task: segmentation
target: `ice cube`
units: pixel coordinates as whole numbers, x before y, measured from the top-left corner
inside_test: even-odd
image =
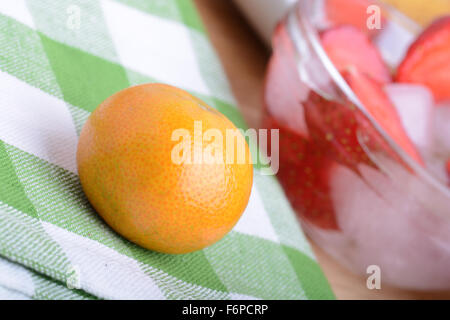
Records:
[[[433,138],[433,145],[434,153],[442,158],[443,162],[450,158],[450,102],[438,104],[433,110],[433,128],[432,132]]]
[[[267,78],[265,94],[264,96],[266,105],[269,112],[280,124],[289,128],[304,137],[308,137],[309,135],[304,113],[302,102],[306,100],[309,94],[309,88],[299,79],[294,62],[287,52],[283,51],[275,52],[270,63]]]
[[[446,167],[446,163],[450,158],[450,102],[437,104],[433,109],[432,120],[432,125],[433,127],[431,132],[432,138],[431,148],[424,154],[424,159],[430,172],[440,181],[446,185],[449,181],[449,175]]]
[[[421,151],[430,147],[431,139],[432,114],[434,103],[434,99],[430,90],[423,85],[409,84],[393,83],[385,86],[385,91],[393,103],[401,119],[403,125],[408,135],[414,143]]]
[[[366,266],[377,265],[381,268],[385,280],[395,285],[406,287],[442,289],[450,282],[450,275],[448,271],[450,264],[450,255],[444,253],[448,252],[450,241],[448,237],[450,229],[450,224],[438,218],[413,199],[409,193],[394,185],[389,176],[369,166],[361,165],[358,174],[343,166],[337,164],[330,178],[330,189],[337,221],[343,236],[335,246],[349,244],[348,248],[333,247],[333,243],[326,245],[330,251],[337,250],[345,250],[346,257],[352,264],[360,267],[359,273],[364,274]]]
[[[383,30],[379,33],[378,33],[374,39],[374,43],[379,50],[385,62],[392,68],[397,68],[403,59],[408,49],[415,39],[420,30],[416,24],[413,24],[406,26],[404,21],[399,22],[394,19],[384,23]]]
[[[447,184],[448,176],[445,166],[445,161],[443,156],[435,152],[437,151],[431,150],[431,152],[426,152],[424,155],[424,159],[427,169],[428,172],[439,181],[444,184]]]

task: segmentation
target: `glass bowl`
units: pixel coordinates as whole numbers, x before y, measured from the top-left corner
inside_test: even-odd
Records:
[[[280,130],[279,141],[280,165],[278,177],[306,232],[318,245],[355,273],[368,276],[368,271],[377,266],[381,272],[381,281],[398,287],[420,290],[450,290],[450,190],[445,179],[414,160],[393,140],[373,118],[332,63],[321,44],[319,33],[333,24],[327,0],[300,0],[278,25],[273,37],[273,51],[266,77],[264,97],[265,104],[264,127]],[[410,45],[421,31],[420,27],[392,7],[377,1],[369,1],[376,7],[362,13],[365,18],[368,11],[379,9],[383,29],[366,30],[371,40],[378,48],[385,63],[394,73]]]

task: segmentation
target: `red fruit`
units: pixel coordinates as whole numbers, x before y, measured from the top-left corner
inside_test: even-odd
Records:
[[[446,169],[449,181],[450,184],[450,159],[449,159],[446,164]]]
[[[344,77],[349,85],[357,96],[368,112],[394,141],[415,160],[422,165],[424,164],[422,159],[415,146],[404,129],[400,118],[395,108],[381,85],[364,74],[356,71],[344,73]]]
[[[371,30],[367,27],[367,21],[369,17],[367,10],[370,5],[376,4],[376,1],[364,0],[326,0],[326,13],[327,19],[335,25],[351,25],[363,32],[367,34],[372,35],[376,34],[379,30],[375,29]],[[382,17],[381,26],[383,25],[384,20]]]
[[[323,229],[338,229],[333,207],[332,202],[329,196],[329,185],[328,187],[329,175],[333,166],[333,162],[322,153],[318,147],[311,142],[288,128],[281,126],[272,118],[268,118],[265,122],[265,128],[276,128],[280,130],[280,143],[279,147],[280,153],[280,167],[277,176],[287,196],[296,212],[304,219],[317,226]]]
[[[325,155],[330,158],[357,171],[357,164],[362,163],[373,165],[365,153],[358,142],[357,133],[357,129],[361,127],[368,127],[368,123],[364,118],[360,111],[353,106],[350,107],[337,102],[328,100],[312,91],[309,98],[305,104],[305,115],[309,130],[312,142],[318,149],[322,150]]]
[[[322,45],[333,63],[340,72],[355,68],[362,72],[366,73],[374,79],[381,83],[386,83],[391,81],[389,70],[385,65],[380,54],[375,46],[371,43],[369,38],[363,33],[357,29],[351,26],[342,26],[330,29],[322,33],[321,38]]]
[[[450,99],[450,16],[446,16],[436,21],[421,34],[409,49],[397,72],[396,81],[422,84],[428,87],[433,93],[437,102]]]

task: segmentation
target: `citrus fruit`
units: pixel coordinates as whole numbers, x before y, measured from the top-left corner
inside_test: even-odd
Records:
[[[238,131],[234,138],[235,145],[232,149],[225,143],[227,131],[236,132],[236,128],[226,117],[197,98],[182,90],[168,85],[158,84],[145,84],[128,88],[109,97],[91,114],[81,132],[77,153],[78,172],[83,189],[89,201],[110,227],[129,240],[143,247],[165,253],[187,253],[201,249],[216,242],[229,232],[239,219],[247,205],[252,187],[253,171],[249,149],[243,135]],[[239,146],[244,147],[245,163],[239,157]],[[212,155],[215,161],[202,161],[202,155]],[[216,134],[207,136],[208,129],[214,130]],[[180,145],[189,148],[177,149]],[[200,137],[197,129],[201,128]],[[182,163],[177,157],[181,155]]]

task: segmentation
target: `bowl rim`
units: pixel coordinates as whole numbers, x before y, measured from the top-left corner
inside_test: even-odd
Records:
[[[309,43],[334,84],[344,95],[346,99],[355,105],[382,138],[399,158],[422,180],[443,194],[446,198],[450,199],[450,189],[444,182],[439,180],[428,171],[427,168],[422,166],[416,161],[394,141],[369,113],[334,65],[321,44],[318,28],[314,26],[309,15],[312,6],[323,6],[323,0],[299,0],[288,13],[283,20],[287,27],[287,31],[297,53],[295,59],[299,60],[298,33],[296,36],[292,33],[300,32],[301,36],[304,36]],[[391,5],[384,3],[379,0],[371,0],[374,4],[379,6],[383,12],[388,13],[388,19],[393,17],[400,20],[412,33],[416,35],[420,34],[423,30],[421,26]],[[303,28],[303,32],[299,31],[299,28]],[[385,172],[389,175],[389,172]]]

